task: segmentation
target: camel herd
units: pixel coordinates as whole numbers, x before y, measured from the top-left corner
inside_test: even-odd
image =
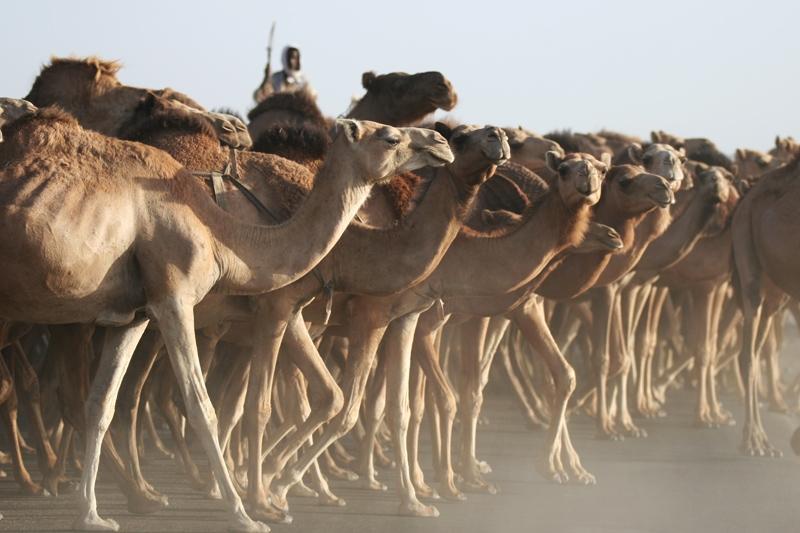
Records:
[[[275,93],[249,112],[247,125],[233,113],[208,111],[183,93],[123,85],[117,63],[88,59],[55,59],[43,68],[24,100],[0,98],[0,253],[3,257],[0,281],[0,400],[14,476],[25,493],[55,495],[71,486],[67,466],[80,469],[78,530],[118,530],[118,523],[98,515],[95,486],[101,459],[135,514],[157,513],[169,502],[144,476],[139,462],[144,453],[172,456],[191,487],[226,502],[235,531],[269,531],[264,522],[290,523],[289,501],[312,496],[324,505],[345,505],[327,481],[341,478],[373,490],[385,490],[377,466],[396,469],[401,514],[438,517],[432,499],[464,500],[466,491],[496,492],[477,442],[484,390],[491,379],[511,390],[529,424],[546,430],[546,447],[537,458],[538,473],[555,482],[596,483],[569,438],[569,416],[586,413],[595,418],[598,438],[646,437],[635,418],[664,417],[670,388],[695,388],[697,425],[712,427],[736,423],[720,401],[720,387],[739,392],[745,403],[742,451],[748,455],[779,456],[763,429],[758,406],[764,397],[775,410],[789,410],[786,397],[799,389],[782,384],[778,359],[786,312],[798,313],[800,255],[800,143],[779,138],[770,154],[741,149],[732,161],[709,141],[653,132],[651,142],[609,131],[586,134],[563,131],[541,136],[524,129],[425,122],[435,110],[453,110],[458,96],[442,73],[363,75],[365,94],[342,119],[325,118],[307,92]],[[424,478],[419,442],[424,415],[430,423],[434,484]],[[24,452],[35,452],[43,479],[34,482],[24,463]],[[198,443],[209,460],[205,469],[189,451]],[[27,413],[21,429],[17,415],[20,402]],[[501,376],[489,374],[496,355]]]

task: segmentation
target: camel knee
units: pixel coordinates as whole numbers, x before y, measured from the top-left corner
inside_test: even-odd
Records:
[[[331,389],[326,390],[320,403],[316,410],[322,413],[326,421],[334,417],[344,409],[344,397],[341,390],[337,385]]]
[[[574,391],[576,387],[576,374],[573,368],[569,364],[567,366],[559,370],[556,380],[557,386],[564,396],[569,397]]]
[[[441,411],[440,415],[444,418],[450,420],[454,419],[456,415],[457,411],[457,403],[456,399],[454,395],[451,391],[445,391],[443,398],[441,402]]]
[[[106,403],[102,400],[91,398],[86,401],[85,416],[89,427],[94,426],[102,433],[105,433],[109,427],[114,414],[112,409],[108,409]]]

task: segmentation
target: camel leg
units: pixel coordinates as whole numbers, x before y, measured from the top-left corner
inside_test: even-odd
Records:
[[[782,313],[778,313],[778,319],[774,320],[772,326],[769,331],[765,347],[766,349],[764,356],[766,362],[769,405],[769,410],[773,412],[784,413],[788,413],[788,406],[783,396],[781,381],[781,375],[779,359],[780,353],[780,346],[779,337],[782,337],[781,333],[783,318]]]
[[[465,486],[473,490],[482,490],[493,494],[497,494],[497,488],[483,479],[479,463],[476,454],[477,424],[483,400],[483,393],[481,385],[482,353],[486,343],[486,337],[489,324],[489,318],[473,318],[460,325],[461,362],[460,373],[461,381],[459,398],[460,402],[459,411],[461,418],[461,428],[460,467]]]
[[[568,477],[562,465],[562,454],[566,455],[567,463],[579,482],[585,484],[592,484],[596,482],[594,476],[584,469],[577,453],[572,445],[567,429],[566,411],[570,396],[575,389],[576,379],[574,370],[560,351],[551,334],[545,318],[542,298],[532,297],[512,312],[510,316],[538,355],[544,358],[555,383],[555,395],[550,426],[548,432],[546,457],[539,470],[548,478],[560,483],[567,481]]]
[[[350,431],[356,423],[371,367],[379,344],[388,324],[388,310],[379,303],[374,306],[365,302],[354,306],[353,314],[350,318],[349,352],[342,378],[343,405],[338,392],[333,395],[334,401],[329,405],[342,408],[329,422],[320,436],[298,458],[295,462],[284,469],[280,479],[274,482],[272,491],[273,503],[287,509],[286,496],[289,488],[301,479],[303,475],[316,459],[327,449],[330,444]],[[321,364],[319,368],[320,376],[326,376],[331,381],[326,381],[330,390],[337,391],[336,385],[314,347],[312,358],[296,360],[312,386],[312,381],[302,364],[312,363]],[[300,355],[312,355],[311,351],[299,350]],[[306,336],[313,347],[313,342],[307,334],[307,329],[303,327]],[[332,408],[326,414],[336,411]],[[288,330],[285,341],[290,336]]]
[[[626,436],[637,438],[643,438],[647,436],[647,432],[634,423],[628,408],[628,401],[627,386],[631,376],[631,371],[634,367],[633,356],[630,352],[628,339],[631,337],[628,326],[636,320],[634,307],[638,291],[633,289],[623,290],[616,300],[612,327],[616,328],[615,346],[620,368],[617,370],[616,383],[618,392],[617,399],[617,412],[618,426]]]
[[[420,313],[411,313],[393,321],[388,328],[384,342],[386,362],[387,390],[387,420],[391,429],[394,453],[397,464],[398,486],[401,502],[399,510],[401,514],[423,517],[440,516],[436,507],[422,504],[417,498],[411,477],[407,446],[408,438],[408,426],[410,417],[409,398],[409,379],[411,355],[414,333]]]
[[[249,459],[248,464],[247,507],[252,515],[257,519],[289,523],[291,519],[288,515],[281,518],[276,517],[275,509],[268,502],[266,489],[262,475],[262,452],[263,436],[272,411],[271,401],[275,377],[275,371],[281,344],[291,312],[282,305],[284,299],[266,296],[259,299],[259,306],[255,321],[256,325],[251,358],[251,366],[244,406],[243,430],[247,437]]]
[[[419,364],[412,359],[409,382],[410,414],[408,437],[408,450],[412,484],[417,494],[421,497],[440,499],[438,492],[427,484],[419,460],[419,444],[420,430],[425,410],[425,396],[426,382],[424,374]],[[437,455],[440,450],[434,450]]]
[[[190,486],[196,490],[208,493],[213,498],[219,498],[209,486],[209,480],[204,479],[193,459],[183,432],[183,427],[180,414],[172,396],[174,385],[174,378],[170,370],[169,364],[165,362],[156,367],[155,372],[157,374],[156,403],[168,427],[176,449],[176,457],[189,479]]]
[[[466,499],[463,493],[456,487],[451,456],[453,423],[456,415],[456,399],[439,361],[439,351],[436,346],[437,336],[443,324],[434,310],[429,310],[421,315],[415,334],[413,349],[414,359],[425,375],[425,388],[429,388],[435,401],[435,405],[431,405],[431,410],[435,411],[438,424],[432,426],[435,437],[434,449],[435,463],[440,492],[444,498],[453,501],[462,501]]]
[[[128,497],[128,511],[137,514],[151,514],[168,506],[168,498],[157,491],[145,480],[141,470],[138,445],[138,424],[139,404],[142,390],[162,345],[160,337],[156,331],[149,331],[144,333],[135,351],[129,368],[120,387],[113,424],[120,429],[119,433],[125,436],[124,443],[121,449],[125,454],[127,473],[131,480],[138,490]]]
[[[18,417],[18,400],[14,384],[13,375],[7,367],[5,352],[0,356],[0,375],[5,383],[7,392],[0,408],[0,412],[8,435],[8,439],[11,446],[11,453],[14,475],[23,492],[29,495],[40,495],[43,491],[42,487],[33,481],[25,465],[19,436]]]
[[[16,341],[13,345],[14,355],[14,362],[17,376],[16,387],[28,407],[36,437],[36,449],[39,468],[43,475],[42,485],[51,495],[58,495],[58,483],[65,480],[54,475],[54,469],[57,458],[46,429],[41,407],[41,396],[38,376],[31,365],[25,352],[20,342]]]
[[[164,457],[168,459],[174,459],[175,455],[162,440],[155,425],[149,400],[145,400],[142,404],[140,415],[144,417],[144,426],[154,448]],[[148,395],[144,394],[146,398]]]
[[[188,418],[205,451],[210,463],[212,471],[233,516],[231,528],[242,531],[270,531],[266,525],[252,520],[247,514],[234,486],[224,461],[218,439],[216,415],[207,393],[195,341],[193,308],[176,298],[157,305],[150,305],[149,310],[156,317],[170,357],[170,361],[183,397]]]
[[[712,304],[709,341],[709,349],[711,362],[709,371],[707,374],[708,382],[707,387],[712,417],[716,424],[723,426],[730,426],[735,425],[735,421],[731,412],[722,407],[717,395],[716,383],[717,367],[719,356],[719,348],[720,324],[722,316],[722,312],[727,296],[727,291],[728,285],[725,283],[716,287]]]
[[[73,527],[79,530],[95,531],[100,530],[119,530],[119,524],[111,519],[103,519],[98,515],[95,491],[95,485],[99,464],[102,443],[113,416],[116,399],[125,372],[138,342],[146,328],[148,320],[139,320],[128,326],[107,329],[104,341],[103,349],[98,368],[92,383],[86,405],[86,447],[80,491],[80,515]]]
[[[387,491],[387,486],[376,479],[376,472],[374,464],[374,453],[377,446],[377,433],[384,416],[386,397],[386,357],[383,353],[386,339],[379,349],[378,361],[376,369],[368,383],[364,405],[363,419],[364,423],[364,434],[361,438],[357,471],[360,477],[359,485],[363,488],[378,491]]]
[[[607,387],[610,364],[609,343],[611,328],[611,320],[615,297],[613,286],[599,287],[591,292],[592,313],[594,318],[593,326],[593,360],[595,368],[595,374],[597,393],[597,438],[617,440],[622,437],[614,429],[613,422],[608,412],[608,394]]]
[[[295,432],[279,443],[266,460],[264,467],[265,487],[273,485],[275,489],[270,492],[273,503],[283,510],[287,509],[286,496],[289,488],[301,480],[305,472],[331,443],[351,429],[358,415],[361,397],[349,397],[347,407],[341,390],[322,359],[303,320],[302,313],[298,312],[290,320],[283,339],[283,346],[286,354],[302,373],[308,384],[308,394],[311,404],[309,416],[296,428]],[[345,369],[345,383],[354,388],[352,394],[362,395],[377,344],[384,330],[380,329],[375,331],[364,340],[367,353],[361,360],[348,358]],[[321,436],[311,444],[292,466],[286,468],[287,463],[326,421],[331,421]],[[327,491],[331,504],[344,505],[344,501]],[[343,417],[343,406],[350,409]],[[280,480],[274,479],[281,473]]]

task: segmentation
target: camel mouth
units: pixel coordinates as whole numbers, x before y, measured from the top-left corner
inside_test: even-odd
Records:
[[[661,208],[666,208],[674,204],[675,200],[674,195],[667,194],[665,195],[651,195],[651,199]]]
[[[440,147],[438,146],[429,147],[425,149],[425,153],[433,158],[436,161],[428,166],[440,166],[454,162],[455,158],[448,145],[446,144]]]

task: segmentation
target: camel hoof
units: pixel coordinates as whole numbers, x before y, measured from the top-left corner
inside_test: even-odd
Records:
[[[435,506],[431,506],[425,505],[418,501],[410,502],[406,504],[401,504],[399,507],[399,514],[404,516],[425,517],[438,517],[440,514],[438,510]]]
[[[587,471],[584,470],[579,472],[575,472],[575,479],[576,483],[587,486],[592,485],[597,485],[596,477]]]
[[[39,496],[43,495],[44,491],[41,485],[35,483],[29,482],[31,483],[26,483],[22,484],[21,488],[21,492],[27,496]]]
[[[323,506],[332,507],[344,507],[348,504],[345,500],[331,493],[324,493],[319,496],[319,504]]]
[[[294,521],[291,515],[268,504],[258,504],[260,505],[248,507],[249,515],[255,520],[259,522],[263,522],[275,524],[290,524]]]
[[[167,497],[163,495],[141,494],[128,499],[127,508],[130,513],[140,515],[154,514],[164,509],[170,505]]]
[[[620,434],[613,431],[603,430],[597,432],[595,436],[596,440],[617,441],[624,441],[624,436]]]
[[[361,478],[357,485],[361,488],[374,491],[383,492],[388,490],[388,487],[384,484],[374,479]]]
[[[236,518],[229,528],[228,531],[239,533],[270,533],[270,528],[265,524],[251,519],[243,513],[236,516]]]
[[[327,472],[330,477],[338,480],[343,481],[353,482],[359,480],[359,475],[352,471],[348,469],[342,468],[337,469],[332,469]]]
[[[463,483],[464,487],[469,491],[474,492],[483,492],[487,493],[491,495],[495,495],[499,493],[499,490],[497,486],[482,479],[474,480],[467,480],[465,479]]]
[[[462,492],[454,487],[442,487],[441,494],[444,500],[452,502],[462,502],[467,500],[466,495]]]
[[[634,438],[646,438],[648,435],[647,431],[637,426],[632,426],[625,429],[625,435]]]
[[[310,498],[318,498],[319,496],[318,492],[312,489],[301,482],[299,482],[290,488],[289,493],[292,496]]]
[[[273,490],[269,497],[269,502],[271,506],[279,510],[284,512],[288,512],[289,508],[288,502],[286,496],[288,489],[282,489]]]
[[[119,531],[119,525],[114,519],[102,519],[95,510],[79,518],[73,525],[73,530],[80,531]]]
[[[493,472],[492,467],[490,466],[488,462],[482,460],[478,460],[477,463],[478,468],[481,474],[488,474]]]
[[[417,496],[430,499],[439,500],[440,496],[438,492],[427,484],[423,482],[418,484],[414,483],[415,492]]]

